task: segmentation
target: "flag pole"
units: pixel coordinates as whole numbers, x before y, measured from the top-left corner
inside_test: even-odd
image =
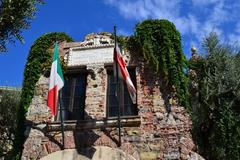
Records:
[[[62,93],[60,89],[59,99],[59,103],[60,115],[61,128],[62,138],[62,145],[61,150],[64,150],[65,145],[64,132],[63,116],[62,113]],[[58,41],[55,42],[58,43]]]
[[[64,85],[64,79],[61,68],[60,63],[59,55],[58,50],[58,42],[56,41],[54,45],[54,49],[53,58],[50,75],[49,82],[49,86],[48,95],[47,104],[50,109],[54,120],[54,119],[58,113],[60,114],[61,125],[62,137],[62,146],[61,148],[63,151],[64,147],[64,133],[62,111],[62,103],[61,105],[62,97],[62,93],[61,91],[59,95],[59,91]],[[60,112],[57,110],[60,109]],[[59,99],[59,104],[58,102]]]
[[[122,146],[121,145],[121,110],[120,105],[119,101],[120,103],[119,94],[120,96],[119,91],[119,76],[118,65],[117,63],[115,70],[116,68],[116,85],[117,95],[116,95],[118,110],[118,130],[119,140],[118,147]],[[116,26],[114,26],[114,49],[116,53],[116,40],[117,42],[116,37]]]
[[[61,127],[62,141],[62,145],[61,150],[64,150],[65,145],[64,132],[63,116],[62,113],[62,91],[60,90],[59,98],[59,102],[60,116]],[[58,43],[58,41],[55,42]]]
[[[64,132],[63,116],[62,113],[62,104],[61,106],[62,102],[61,104],[62,98],[62,92],[60,91],[59,103],[60,113],[61,128],[62,138],[62,146],[61,150],[64,150],[65,145]]]

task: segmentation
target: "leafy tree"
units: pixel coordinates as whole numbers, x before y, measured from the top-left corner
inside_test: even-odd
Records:
[[[23,29],[28,29],[30,26],[30,20],[33,19],[36,9],[36,4],[40,3],[42,1],[40,0],[0,0],[0,52],[2,52],[6,51],[6,43],[9,42],[14,43],[16,39],[20,41],[21,42],[23,42],[23,38],[21,34]]]
[[[0,89],[0,157],[5,157],[11,149],[13,142],[16,128],[17,110],[19,108],[20,96],[20,91],[18,90],[13,90],[9,88],[3,88],[5,89]]]
[[[212,33],[203,40],[203,47],[206,57],[196,57],[190,60],[190,75],[192,84],[196,84],[191,88],[193,113],[193,134],[196,140],[202,155],[208,159],[215,159],[219,160],[230,159],[236,160],[240,159],[240,110],[239,106],[240,102],[240,64],[239,57],[236,50],[234,50],[232,46],[226,45],[220,43],[216,34]]]

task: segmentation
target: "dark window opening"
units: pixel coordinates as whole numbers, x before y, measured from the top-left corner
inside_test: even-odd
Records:
[[[118,116],[118,106],[117,99],[115,95],[116,87],[116,81],[114,78],[113,71],[111,70],[107,70],[108,77],[107,92],[107,112],[108,110],[107,116],[110,117],[114,117]],[[121,106],[121,116],[131,116],[138,115],[138,113],[137,104],[133,104],[130,96],[125,82],[123,82],[124,88],[124,92],[122,93],[124,96],[124,104],[122,108]],[[136,79],[135,68],[128,68],[128,71],[130,75],[132,81],[136,88]]]
[[[61,91],[60,94],[61,99],[60,100],[60,105],[62,106],[62,110],[63,120],[83,120],[84,118],[84,114],[85,102],[86,94],[87,74],[85,73],[80,73],[76,74],[71,74],[65,75],[65,82],[64,86]],[[58,120],[60,120],[60,118],[58,115]]]

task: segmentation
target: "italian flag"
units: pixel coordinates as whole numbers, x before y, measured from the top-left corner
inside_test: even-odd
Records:
[[[59,44],[55,43],[54,50],[53,61],[51,67],[50,80],[49,84],[48,99],[48,105],[50,109],[53,116],[53,117],[56,116],[57,112],[58,96],[58,92],[64,85],[64,80],[60,64],[60,61],[58,53],[58,45]]]

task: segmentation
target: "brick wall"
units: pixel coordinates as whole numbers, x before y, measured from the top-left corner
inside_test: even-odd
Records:
[[[168,106],[168,100],[170,97],[166,88],[162,82],[160,76],[152,72],[147,63],[140,59],[129,60],[127,64],[136,66],[137,93],[138,111],[139,109],[138,118],[139,123],[128,125],[123,125],[122,130],[122,144],[119,149],[132,156],[136,159],[201,159],[201,157],[194,152],[195,148],[190,132],[192,125],[190,118],[184,108],[176,105]],[[67,124],[65,124],[65,149],[77,149],[81,155],[85,153],[80,151],[83,148],[90,148],[94,146],[107,146],[113,148],[118,148],[118,134],[117,125],[108,126],[104,123],[92,126],[87,124],[92,121],[96,123],[106,119],[106,105],[107,73],[103,63],[99,65],[91,65],[87,66],[88,73],[87,80],[86,96],[85,107],[86,121],[68,123],[74,126],[67,129]],[[48,82],[48,78],[41,76],[36,86],[35,95],[29,108],[27,115],[27,122],[28,126],[25,134],[27,139],[24,145],[22,159],[38,159],[60,150],[62,141],[60,130],[49,130],[51,118],[46,102],[47,98]],[[167,112],[169,107],[171,107],[171,112]],[[56,122],[56,126],[60,126]]]

